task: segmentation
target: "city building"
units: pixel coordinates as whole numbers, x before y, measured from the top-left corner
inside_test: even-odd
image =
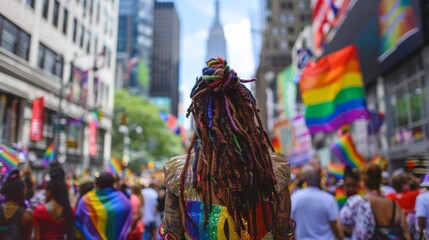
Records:
[[[118,36],[117,53],[117,71],[116,84],[117,88],[128,88],[131,93],[149,95],[150,71],[152,64],[152,44],[153,32],[154,10],[154,0],[119,0]]]
[[[179,81],[179,50],[180,28],[180,22],[174,2],[156,2],[155,5],[153,42],[153,57],[150,88],[150,93],[151,101],[156,105],[169,111],[176,116],[178,115],[179,93],[179,89],[178,85]]]
[[[274,122],[276,117],[277,107],[275,103],[276,95],[276,77],[278,73],[286,67],[291,64],[292,48],[298,35],[304,27],[311,22],[311,9],[310,0],[262,0],[263,29],[261,29],[262,39],[262,47],[260,55],[259,64],[256,75],[258,80],[255,85],[254,89],[260,110],[260,114],[262,122],[269,132],[273,132]]]
[[[365,86],[368,111],[384,114],[384,122],[379,132],[371,132],[367,130],[367,121],[356,121],[351,128],[353,138],[359,152],[369,161],[376,156],[383,156],[389,160],[390,171],[400,168],[406,169],[416,174],[421,174],[427,172],[427,156],[429,149],[429,107],[428,103],[429,79],[429,28],[428,24],[429,10],[427,3],[419,0],[401,1],[400,6],[387,0],[379,1],[343,1],[339,13],[344,12],[342,19],[335,20],[330,32],[326,30],[327,18],[332,10],[328,7],[323,11],[319,11],[313,23],[314,40],[316,51],[321,56],[332,53],[348,45],[355,44],[358,51],[360,67]],[[313,139],[317,151],[322,150],[326,152],[332,142],[332,137]]]
[[[27,0],[23,1],[0,1],[0,143],[8,145],[18,143],[27,148],[33,158],[28,163],[35,167],[40,167],[42,158],[47,148],[54,142],[58,161],[63,162],[65,167],[80,172],[84,169],[101,170],[104,164],[110,157],[111,131],[113,108],[114,78],[115,69],[118,4],[118,0],[107,1],[85,0]]]
[[[227,57],[227,50],[226,39],[225,39],[223,27],[220,21],[220,14],[219,10],[220,10],[219,0],[215,0],[215,16],[213,24],[210,29],[208,41],[207,39],[207,53],[206,60],[207,60],[214,57],[221,57],[225,59],[229,59]]]

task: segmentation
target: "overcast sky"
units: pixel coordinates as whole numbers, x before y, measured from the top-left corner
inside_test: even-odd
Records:
[[[196,77],[201,74],[201,70],[204,65],[206,54],[206,44],[210,28],[213,24],[215,11],[215,0],[175,0],[180,20],[181,35],[180,70],[179,80],[184,112],[185,112],[190,103],[190,90],[194,84]],[[254,53],[252,45],[251,22],[256,22],[259,9],[259,0],[220,0],[220,18],[223,25],[228,47],[228,63],[239,75],[243,79],[254,77],[255,70]],[[185,127],[189,128],[189,121],[185,121]],[[184,121],[183,116],[180,120]]]

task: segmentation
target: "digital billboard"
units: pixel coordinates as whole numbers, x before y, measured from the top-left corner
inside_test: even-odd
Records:
[[[356,1],[341,25],[338,28],[334,36],[327,45],[323,54],[325,55],[336,51],[348,45],[353,44],[357,45],[362,74],[366,84],[370,83],[375,80],[377,76],[382,75],[390,69],[394,67],[419,48],[421,47],[424,41],[421,23],[421,12],[419,0],[375,0],[371,1]]]

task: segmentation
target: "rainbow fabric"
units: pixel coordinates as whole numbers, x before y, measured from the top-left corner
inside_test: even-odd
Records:
[[[352,45],[331,54],[321,58],[317,63],[308,65],[301,74],[300,85],[300,90],[305,107],[305,118],[308,129],[312,133],[334,131],[344,125],[352,123],[356,119],[362,117],[368,119],[369,115],[366,105],[365,94],[356,47]]]
[[[100,190],[93,190],[84,195],[79,201],[77,206],[76,213],[75,224],[79,231],[81,232],[85,239],[99,239],[106,240],[126,239],[131,223],[131,218],[132,210],[131,203],[123,193],[112,188],[107,188]]]
[[[378,11],[379,15],[379,20],[378,20],[380,40],[380,53],[379,60],[383,60],[396,50],[396,46],[403,42],[409,37],[419,31],[416,15],[414,14],[412,5],[410,0],[398,0],[394,1],[390,0],[380,0]]]
[[[384,172],[387,168],[387,164],[388,166],[387,160],[383,157],[379,155],[377,155],[373,158],[372,163],[373,163],[379,166],[380,166],[380,167]]]
[[[54,150],[55,142],[52,142],[46,150],[43,156],[42,161],[42,165],[45,166],[46,166],[53,162],[54,158]]]
[[[0,146],[0,161],[2,164],[6,169],[6,171],[10,171],[17,168],[18,164],[19,164],[19,160],[16,154],[15,150],[10,147],[6,146]]]
[[[351,137],[350,133],[347,133],[342,136],[335,142],[331,145],[331,150],[335,156],[341,160],[341,162],[353,168],[357,168],[360,170],[364,169],[365,162],[364,158],[359,154],[355,147]]]
[[[108,167],[108,171],[113,174],[121,175],[122,171],[122,164],[118,158],[114,157],[113,156],[109,162]]]
[[[345,191],[343,191],[345,190],[339,187],[338,186],[335,190],[334,196],[338,203],[340,210],[343,207],[347,200],[347,196]]]
[[[327,165],[327,170],[328,174],[333,176],[338,179],[342,179],[344,177],[345,165],[341,163],[334,163],[328,162]]]

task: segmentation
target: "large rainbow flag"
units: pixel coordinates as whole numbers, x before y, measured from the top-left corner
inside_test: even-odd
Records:
[[[301,74],[300,85],[300,90],[303,101],[305,105],[305,117],[307,126],[312,134],[313,133],[322,131],[327,132],[336,130],[342,126],[348,124],[361,117],[368,119],[369,115],[366,104],[364,87],[359,62],[356,46],[351,45],[336,52],[321,58],[317,63],[308,65]]]
[[[115,157],[112,157],[108,164],[108,171],[113,174],[121,175],[122,174],[123,166],[119,159]]]
[[[328,162],[327,165],[327,171],[329,175],[333,176],[338,179],[342,179],[344,176],[345,169],[345,165],[342,163],[334,163]]]
[[[15,151],[13,148],[6,146],[2,145],[4,146],[0,146],[0,162],[3,168],[4,166],[7,172],[12,171],[10,170],[16,169],[19,163],[19,160]]]
[[[54,152],[55,142],[52,142],[46,150],[43,156],[42,160],[42,164],[43,166],[47,166],[54,161]]]
[[[347,133],[342,136],[335,142],[331,145],[331,150],[337,158],[338,158],[345,164],[353,168],[357,168],[361,171],[363,169],[365,164],[365,160],[359,153],[355,147],[355,146],[352,140],[350,133]]]
[[[78,229],[85,239],[106,239],[110,240],[119,239],[126,239],[131,223],[132,208],[130,202],[123,193],[112,188],[105,188],[107,189],[93,190],[84,195],[79,201],[77,206],[76,213],[75,224]]]

